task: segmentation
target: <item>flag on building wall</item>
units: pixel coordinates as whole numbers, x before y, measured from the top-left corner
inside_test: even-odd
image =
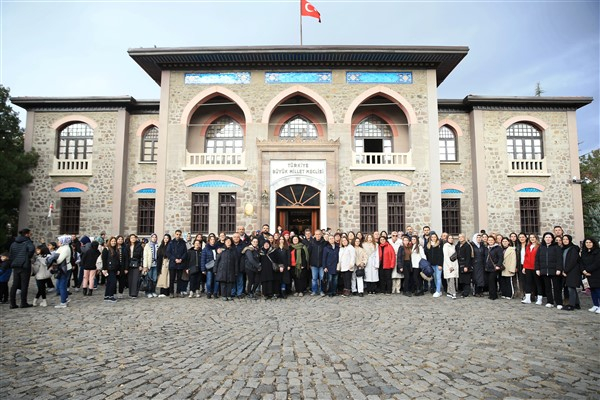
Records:
[[[312,4],[306,0],[301,0],[301,16],[305,16],[312,17],[318,19],[319,23],[321,23],[321,19],[320,14]]]
[[[51,218],[52,217],[52,213],[54,209],[54,202],[52,201],[49,206],[49,208],[47,218]]]

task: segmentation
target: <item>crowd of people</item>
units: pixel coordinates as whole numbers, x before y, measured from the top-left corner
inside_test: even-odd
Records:
[[[519,233],[503,234],[478,232],[470,240],[464,235],[438,234],[426,226],[419,234],[408,226],[405,232],[333,232],[328,229],[306,230],[302,232],[288,231],[278,227],[274,234],[265,223],[261,230],[248,235],[242,225],[229,237],[225,233],[193,236],[176,229],[174,236],[153,234],[140,240],[137,235],[107,237],[104,231],[97,237],[62,235],[55,241],[33,245],[30,229],[23,229],[8,251],[0,256],[0,303],[10,302],[10,308],[46,306],[48,293],[55,289],[60,299],[55,308],[66,308],[72,297],[71,291],[82,291],[84,296],[92,296],[99,286],[104,286],[104,301],[114,303],[127,294],[128,298],[178,297],[232,300],[246,297],[250,299],[285,299],[289,296],[361,296],[373,294],[441,297],[444,293],[451,299],[488,296],[490,300],[520,298],[522,303],[543,305],[565,310],[581,309],[578,288],[592,295],[593,307],[588,310],[600,314],[600,251],[597,240],[587,237],[580,248],[560,226],[542,235]],[[37,292],[31,305],[27,299],[30,276],[35,276]],[[12,284],[9,297],[8,283],[12,273]],[[20,289],[20,307],[16,302]]]

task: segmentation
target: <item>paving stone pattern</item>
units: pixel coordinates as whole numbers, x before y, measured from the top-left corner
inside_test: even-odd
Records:
[[[77,399],[109,400],[143,398],[170,399],[438,399],[534,398],[539,399],[600,399],[600,315],[585,310],[569,312],[532,305],[523,305],[517,300],[459,299],[376,295],[350,298],[290,297],[286,300],[252,301],[247,299],[225,302],[220,299],[156,298],[125,299],[113,304],[103,302],[102,289],[89,298],[75,292],[67,309],[37,308],[10,310],[6,304],[1,306],[1,343],[0,394],[7,399]],[[591,298],[583,296],[584,309],[591,307]],[[56,303],[54,293],[49,293],[50,304]]]

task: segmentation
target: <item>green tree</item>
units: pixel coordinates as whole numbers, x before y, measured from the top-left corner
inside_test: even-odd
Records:
[[[0,250],[5,247],[8,232],[6,227],[10,224],[13,230],[17,229],[18,219],[18,211],[22,187],[33,180],[30,170],[36,166],[39,157],[35,151],[25,152],[24,147],[24,134],[23,129],[19,127],[20,121],[17,114],[8,103],[9,97],[9,89],[0,84],[0,206]]]
[[[585,235],[600,238],[600,149],[596,149],[586,154],[580,156],[580,168],[582,183],[582,196],[584,220]]]

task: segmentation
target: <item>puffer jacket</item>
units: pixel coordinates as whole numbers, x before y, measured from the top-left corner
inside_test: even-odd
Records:
[[[44,280],[52,277],[52,273],[48,270],[46,262],[47,256],[37,255],[36,254],[34,263],[32,265],[32,271],[35,275],[35,280]]]
[[[11,262],[11,268],[20,268],[27,269],[31,268],[31,258],[34,256],[35,248],[30,238],[26,236],[20,235],[15,240],[11,245],[9,253],[9,258]]]
[[[549,246],[545,243],[539,246],[535,260],[535,270],[540,272],[541,276],[555,276],[557,271],[563,272],[563,264],[562,249],[553,242]]]

